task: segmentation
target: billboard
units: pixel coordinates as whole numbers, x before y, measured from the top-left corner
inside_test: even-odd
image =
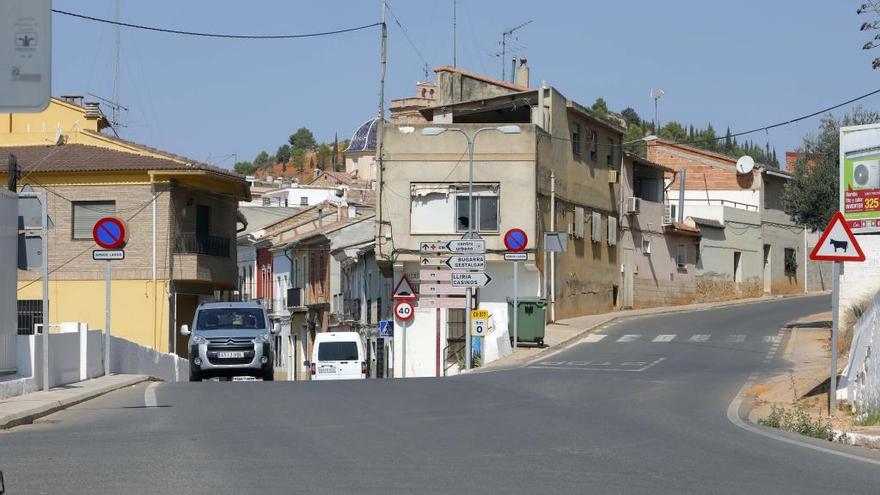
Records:
[[[840,129],[840,208],[848,225],[854,233],[880,232],[880,124],[872,124],[858,126],[844,127]]]

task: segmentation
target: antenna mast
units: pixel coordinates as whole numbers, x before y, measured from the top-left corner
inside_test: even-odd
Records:
[[[115,0],[115,18],[116,22],[115,29],[115,69],[114,80],[113,99],[114,105],[111,105],[112,116],[111,120],[115,127],[118,123],[119,114],[118,113],[119,107],[120,71],[120,47],[121,43],[120,34],[120,4],[119,0]]]
[[[507,30],[502,33],[502,38],[501,42],[502,48],[501,54],[502,70],[502,80],[506,80],[506,51],[507,41],[510,36],[515,32],[529,24],[533,22],[533,20],[528,20],[528,21]]]
[[[457,0],[453,0],[453,67],[457,67]]]

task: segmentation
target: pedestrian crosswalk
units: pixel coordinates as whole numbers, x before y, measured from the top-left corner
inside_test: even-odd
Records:
[[[637,334],[611,335],[607,334],[592,333],[585,336],[579,342],[589,344],[603,342],[624,343],[622,344],[640,342],[663,343],[673,343],[678,342],[702,344],[707,343],[744,344],[750,339],[755,341],[773,344],[778,344],[782,338],[778,335],[762,336],[748,336],[744,334],[726,334],[722,335],[702,334],[690,334],[686,335],[672,334],[647,335]]]

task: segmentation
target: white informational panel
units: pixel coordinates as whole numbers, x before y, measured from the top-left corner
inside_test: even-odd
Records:
[[[840,132],[840,209],[849,228],[855,233],[863,233],[880,232],[880,123],[859,126],[841,127]]]
[[[40,112],[48,106],[51,88],[51,0],[2,0],[0,4],[0,112],[8,113]]]

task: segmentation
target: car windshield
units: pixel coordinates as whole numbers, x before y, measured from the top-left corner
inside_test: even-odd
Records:
[[[204,309],[199,311],[197,321],[196,330],[202,330],[233,329],[266,329],[263,311],[257,308],[216,308],[214,309]]]
[[[358,359],[358,350],[355,342],[324,342],[319,345],[318,361],[350,361]]]

